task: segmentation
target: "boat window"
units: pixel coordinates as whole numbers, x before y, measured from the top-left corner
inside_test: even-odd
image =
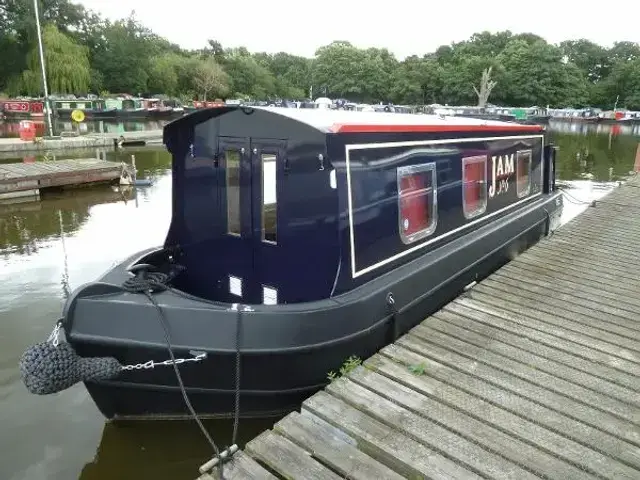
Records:
[[[230,275],[229,276],[229,292],[233,295],[240,297],[242,297],[242,280],[241,278]]]
[[[236,150],[225,150],[225,157],[226,183],[227,207],[227,233],[235,235],[241,235],[240,206],[240,152]]]
[[[261,154],[262,166],[262,240],[264,241],[276,243],[277,239],[277,208],[276,185],[276,155],[270,154]]]
[[[278,294],[277,289],[263,285],[263,304],[268,305],[277,305],[278,301]]]
[[[435,163],[398,167],[397,172],[399,212],[399,233],[403,243],[409,244],[426,237],[430,235],[435,231],[437,223],[437,197],[436,170]]]
[[[516,178],[516,189],[518,197],[523,197],[529,194],[530,190],[531,162],[532,152],[531,150],[517,151]]]
[[[463,199],[463,212],[466,219],[470,219],[483,214],[486,210],[487,204],[487,157],[486,156],[476,156],[466,157],[462,159],[462,175],[463,187],[462,191]]]

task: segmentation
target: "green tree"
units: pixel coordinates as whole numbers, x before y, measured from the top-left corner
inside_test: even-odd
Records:
[[[563,55],[560,49],[541,40],[530,44],[523,40],[517,39],[510,42],[499,56],[498,60],[504,69],[501,92],[505,101],[515,106],[548,105],[560,107],[567,106],[583,106],[588,100],[588,91],[585,77],[575,65],[563,62]]]
[[[591,82],[595,83],[602,79],[608,73],[609,63],[606,49],[586,39],[580,39],[578,40],[568,40],[560,43],[560,49],[570,62],[577,66]]]
[[[610,75],[602,84],[600,92],[600,101],[610,109],[619,96],[618,106],[633,110],[640,110],[640,57],[630,61],[619,61],[614,64]]]
[[[150,92],[158,93],[162,93],[170,95],[177,95],[178,93],[180,67],[185,63],[186,58],[175,53],[169,52],[156,56],[151,59],[150,64],[148,84],[148,88]]]
[[[117,21],[113,23],[107,22],[94,33],[102,38],[101,42],[96,42],[96,49],[93,54],[93,66],[102,73],[105,88],[114,93],[139,93],[148,91],[149,73],[151,69],[151,59],[172,47],[169,42],[157,36],[143,26],[131,15],[126,19]]]
[[[442,96],[443,81],[444,69],[437,60],[433,58],[420,58],[416,56],[409,56],[400,64],[393,73],[391,92],[391,99],[396,103],[423,104],[428,104],[437,103]]]
[[[229,91],[229,78],[223,67],[218,64],[212,57],[199,63],[193,73],[193,80],[198,92],[202,94],[202,98],[205,102],[209,94],[219,97],[225,97]]]
[[[233,96],[248,96],[259,99],[264,99],[276,96],[277,91],[275,78],[267,68],[259,63],[245,48],[239,48],[237,49],[231,49],[225,52],[225,60],[223,65],[231,80],[231,91]]]
[[[54,93],[64,93],[87,94],[91,79],[91,71],[88,57],[89,53],[87,48],[78,44],[57,29],[56,25],[50,24],[43,29],[42,37],[45,57],[45,63],[49,90]],[[42,85],[42,77],[38,45],[33,45],[26,61],[28,68],[22,74],[21,91],[33,95],[43,94]]]

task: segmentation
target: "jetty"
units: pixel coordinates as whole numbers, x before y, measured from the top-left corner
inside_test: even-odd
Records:
[[[349,479],[353,480],[446,478],[537,479],[640,479],[640,273],[640,175],[636,175],[552,234],[477,284],[362,364],[350,363],[353,368],[301,404],[301,410],[290,414],[244,446],[224,466],[224,479]],[[218,470],[201,468],[199,480],[218,479]]]
[[[0,138],[0,153],[15,153],[15,154],[84,148],[114,147],[114,141],[122,137],[127,141],[151,143],[157,144],[162,142],[162,130],[145,130],[139,131],[108,133],[79,135],[75,136],[66,136],[53,139],[39,137],[34,141],[24,141],[18,138]]]
[[[39,198],[41,190],[56,187],[67,187],[103,183],[114,183],[120,179],[123,169],[122,164],[104,160],[89,158],[45,162],[0,164],[0,200],[21,198],[30,199],[35,199]]]

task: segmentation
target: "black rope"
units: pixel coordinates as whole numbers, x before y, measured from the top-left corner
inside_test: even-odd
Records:
[[[136,277],[128,279],[122,284],[122,289],[130,293],[141,293],[145,295],[157,310],[162,325],[168,352],[171,358],[175,374],[185,403],[191,415],[214,451],[218,461],[219,478],[224,479],[223,464],[232,458],[231,454],[221,458],[221,452],[194,409],[189,398],[173,353],[173,348],[170,337],[169,324],[164,312],[152,294],[172,289],[166,284],[170,281],[171,276],[161,272],[144,271],[143,277]],[[236,439],[239,421],[240,381],[240,348],[241,330],[240,326],[241,318],[240,310],[238,309],[236,336],[236,382],[234,424],[232,439],[232,445],[236,444]]]
[[[238,305],[236,324],[236,367],[235,378],[236,382],[235,387],[235,396],[234,421],[231,445],[235,445],[238,431],[240,406],[240,387],[241,365],[241,357],[240,350],[242,335],[242,313]]]

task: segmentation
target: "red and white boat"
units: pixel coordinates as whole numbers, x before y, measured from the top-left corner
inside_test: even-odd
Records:
[[[44,102],[40,100],[11,100],[0,101],[0,110],[6,119],[15,119],[36,118],[44,116]]]

